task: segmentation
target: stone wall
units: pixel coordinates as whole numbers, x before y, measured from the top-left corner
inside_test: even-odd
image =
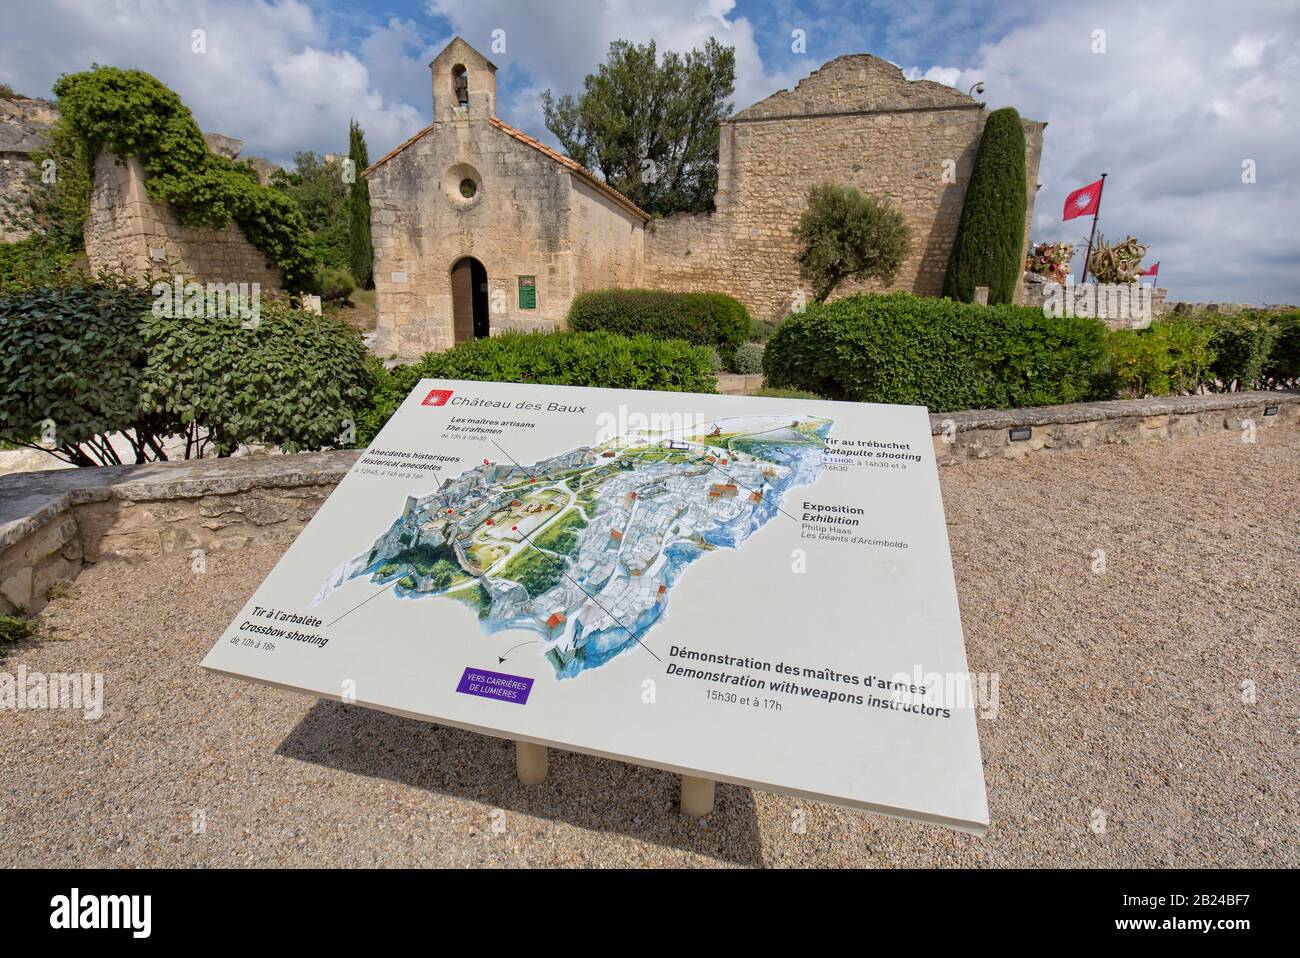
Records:
[[[1251,391],[1245,392],[1059,405],[1014,410],[974,410],[930,415],[936,460],[942,465],[991,459],[1022,459],[1041,454],[1113,444],[1123,445],[1184,439],[1230,431],[1249,441],[1261,430],[1300,428],[1300,392]]]
[[[1136,300],[1137,292],[1129,292],[1139,283],[1131,286],[1111,286],[1109,290],[1126,291],[1120,296],[1111,295],[1091,297],[1095,305],[1091,314],[1102,320],[1111,328],[1146,328],[1152,321],[1181,315],[1196,314],[1232,315],[1247,311],[1293,311],[1300,308],[1294,305],[1282,304],[1255,305],[1236,303],[1203,303],[1167,300],[1167,290],[1146,284],[1143,294],[1150,297],[1150,317],[1135,316],[1131,306]],[[1047,286],[1044,277],[1027,272],[1023,279],[1025,304],[1036,307],[1042,307],[1048,303]],[[1096,284],[1073,284],[1072,276],[1059,295],[1073,295],[1077,304],[1090,287],[1096,289]],[[1086,315],[1076,306],[1075,315]]]
[[[1170,305],[1166,302],[1167,290],[1147,284],[1075,284],[1071,276],[1065,284],[1052,284],[1039,274],[1024,273],[1023,282],[1024,304],[1036,308],[1062,308],[1068,304],[1072,316],[1094,316],[1113,329],[1128,328],[1141,329],[1170,312]]]
[[[0,614],[42,609],[52,585],[76,577],[85,563],[108,558],[133,560],[174,553],[192,561],[205,552],[242,548],[251,542],[291,543],[360,455],[356,450],[291,455],[250,457],[66,470],[0,476]],[[996,459],[1020,459],[1103,445],[1172,441],[1227,431],[1251,439],[1250,431],[1290,430],[1282,442],[1300,441],[1300,392],[1265,391],[1163,399],[1131,400],[1010,410],[975,410],[930,416],[936,458],[940,465]]]
[[[171,279],[178,274],[199,283],[259,283],[264,297],[282,289],[281,271],[268,263],[264,254],[255,248],[233,222],[222,230],[181,225],[168,205],[152,199],[146,192],[144,170],[136,158],[123,160],[103,150],[96,160],[89,216],[84,231],[85,247],[91,270],[124,274],[146,282]]]
[[[29,174],[32,164],[31,153],[44,147],[48,138],[48,130],[58,118],[57,108],[49,101],[24,97],[0,98],[0,242],[18,242],[31,234],[26,227],[30,219]]]
[[[130,560],[177,553],[193,558],[196,550],[208,552],[241,548],[250,541],[291,543],[359,455],[345,451],[288,456],[264,456],[67,470],[0,477],[0,615],[23,609],[34,612],[44,606],[51,585],[76,577],[84,563],[109,558]]]
[[[793,233],[812,185],[830,181],[888,200],[912,228],[912,249],[890,289],[906,289],[921,295],[940,295],[967,183],[988,113],[983,106],[955,89],[928,81],[908,81],[897,67],[870,55],[851,55],[833,60],[788,91],[781,91],[722,124],[718,191],[713,215],[684,214],[653,222],[647,229],[645,275],[647,285],[672,290],[720,290],[742,299],[756,319],[779,320],[811,293],[799,277]],[[1025,120],[1027,176],[1026,253],[1045,124]],[[875,281],[842,285],[835,296],[885,288]]]

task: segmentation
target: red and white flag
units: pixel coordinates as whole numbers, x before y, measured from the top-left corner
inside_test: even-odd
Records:
[[[1142,270],[1141,275],[1154,277],[1158,276],[1160,262],[1158,261],[1147,269]]]
[[[1063,216],[1063,222],[1083,215],[1094,214],[1098,211],[1103,180],[1099,180],[1091,184],[1074,191],[1068,195],[1065,201]]]

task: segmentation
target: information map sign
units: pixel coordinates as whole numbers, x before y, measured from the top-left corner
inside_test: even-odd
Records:
[[[989,820],[974,709],[928,416],[922,407],[425,379],[409,396],[261,585],[203,662],[204,668],[476,731],[981,832]]]

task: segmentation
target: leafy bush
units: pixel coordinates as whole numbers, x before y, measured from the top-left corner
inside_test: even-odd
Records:
[[[757,320],[752,323],[749,341],[756,342],[765,343],[778,328],[776,324],[766,320]]]
[[[394,380],[404,386],[403,396],[422,378],[484,380],[669,391],[714,392],[716,383],[706,349],[680,342],[656,340],[648,336],[624,337],[602,332],[585,333],[563,332],[548,334],[513,333],[491,338],[469,340],[446,352],[426,354],[419,363],[393,370]]]
[[[1234,388],[1243,390],[1254,389],[1262,384],[1270,357],[1282,330],[1268,314],[1244,313],[1217,317],[1199,321],[1211,330],[1210,345],[1215,354],[1212,369],[1219,388],[1228,392]]]
[[[762,344],[754,342],[746,342],[737,348],[734,363],[734,369],[737,373],[749,375],[761,373],[763,368],[763,358],[764,348]]]
[[[143,398],[146,407],[179,422],[201,448],[210,443],[217,455],[228,455],[243,443],[275,444],[289,452],[352,444],[348,434],[365,405],[371,378],[364,344],[356,330],[331,317],[313,315],[273,302],[262,304],[259,322],[246,325],[237,319],[178,320],[150,315],[144,322],[144,342],[149,354]]]
[[[147,72],[98,66],[90,70],[61,76],[54,85],[61,113],[86,146],[86,155],[93,159],[103,147],[122,157],[137,157],[148,174],[146,187],[151,197],[167,202],[182,224],[223,228],[234,218],[252,244],[280,269],[286,287],[296,291],[312,281],[316,267],[306,244],[309,229],[295,202],[279,191],[261,185],[251,167],[211,153],[191,113],[175,93]]]
[[[290,198],[301,212],[308,231],[302,240],[313,260],[325,268],[347,269],[350,263],[349,242],[350,219],[348,207],[349,187],[345,181],[343,164],[335,160],[326,160],[311,150],[295,153],[293,170],[278,168],[271,173],[270,184],[274,190]]]
[[[568,328],[578,332],[606,332],[628,337],[643,334],[662,340],[677,339],[693,344],[716,347],[725,363],[730,364],[736,348],[750,336],[751,318],[742,303],[732,297],[716,293],[676,293],[658,290],[628,289],[609,289],[580,294],[571,305],[567,320]]]
[[[77,257],[77,251],[56,245],[45,236],[34,234],[23,240],[11,243],[0,243],[0,296],[36,287],[77,283],[78,277],[74,264]]]
[[[972,301],[976,285],[989,287],[989,304],[1011,304],[1024,267],[1023,250],[1027,197],[1024,129],[1019,115],[1014,108],[1003,108],[992,112],[989,116],[978,148],[944,282],[943,295],[968,303]]]
[[[356,288],[356,282],[347,270],[327,268],[320,273],[320,294],[324,302],[340,302],[346,299]]]
[[[804,312],[785,319],[766,347],[764,365],[768,386],[806,390],[831,399],[927,405],[933,412],[971,408],[1004,408],[1074,402],[1096,397],[1106,365],[1105,327],[1096,319],[1045,316],[1041,310],[1015,306],[976,306],[945,299],[921,298],[902,292],[887,294],[860,294],[824,304],[811,304]]]
[[[75,284],[58,287],[38,287],[0,297],[0,440],[16,445],[37,446],[38,438],[53,439],[52,453],[74,465],[114,464],[121,461],[105,438],[110,433],[131,431],[138,462],[150,458],[174,423],[165,416],[149,413],[139,404],[147,355],[139,333],[150,304],[149,294],[139,287]]]
[[[891,284],[910,248],[911,232],[901,215],[887,201],[860,194],[856,189],[821,183],[810,188],[807,207],[794,231],[800,250],[797,256],[802,278],[813,285],[815,301],[824,302],[841,281],[877,279],[886,285]]]
[[[0,659],[4,658],[8,647],[35,637],[38,633],[37,627],[33,621],[19,616],[9,615],[0,615]]]
[[[1213,382],[1212,364],[1215,358],[1212,342],[1213,330],[1207,326],[1177,321],[1165,322],[1159,321],[1142,330],[1121,329],[1108,332],[1107,346],[1110,357],[1109,386],[1124,396],[1133,397],[1189,394]]]
[[[1300,387],[1300,310],[1273,314],[1273,323],[1279,333],[1265,367],[1265,376],[1270,385],[1284,387]]]

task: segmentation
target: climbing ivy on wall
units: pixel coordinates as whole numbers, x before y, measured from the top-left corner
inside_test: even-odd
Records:
[[[253,168],[210,152],[191,113],[176,93],[146,72],[95,65],[91,70],[61,76],[53,88],[62,114],[87,146],[87,156],[94,158],[103,147],[120,156],[138,158],[146,172],[149,196],[167,203],[184,225],[224,228],[233,218],[253,245],[281,270],[285,286],[293,291],[311,287],[316,270],[307,246],[308,229],[301,213],[289,197],[261,185]]]

